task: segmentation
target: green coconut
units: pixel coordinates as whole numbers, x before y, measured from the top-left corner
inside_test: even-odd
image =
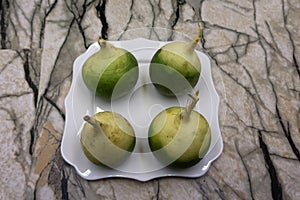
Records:
[[[118,166],[126,160],[130,155],[134,149],[136,140],[134,130],[128,121],[120,114],[108,111],[103,112],[99,112],[92,116],[85,116],[84,118],[85,122],[81,131],[80,141],[82,149],[86,157],[92,162],[97,165],[103,166],[107,166],[112,168]]]
[[[148,133],[149,137],[148,137],[150,148],[156,158],[161,162],[167,166],[170,166],[178,168],[185,168],[190,167],[196,164],[204,157],[208,150],[211,142],[211,133],[209,124],[203,115],[193,109],[198,99],[194,94],[192,103],[187,108],[181,107],[171,107],[164,110],[155,117],[151,123]]]
[[[121,97],[125,95],[131,91],[135,85],[138,79],[138,75],[139,71],[138,67],[138,63],[136,59],[133,54],[128,51],[124,49],[113,46],[112,44],[100,38],[98,42],[100,46],[100,50],[87,59],[84,64],[82,70],[82,74],[83,80],[86,86],[99,97],[104,99],[109,100]]]
[[[201,34],[201,30],[199,25],[199,31],[197,36],[190,42],[185,42],[177,41],[171,42],[165,45],[155,52],[154,56],[152,57],[150,66],[149,71],[151,80],[154,85],[158,91],[162,94],[166,96],[171,96],[182,95],[186,94],[192,90],[196,85],[199,79],[201,71],[201,64],[198,56],[195,50],[196,46],[200,39]]]

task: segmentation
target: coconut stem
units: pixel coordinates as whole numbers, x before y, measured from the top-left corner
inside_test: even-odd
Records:
[[[100,125],[102,124],[93,117],[86,115],[83,119],[88,123],[93,126],[93,127],[101,132],[103,131]]]
[[[193,41],[196,43],[198,43],[200,41],[202,33],[202,30],[200,22],[198,21],[197,25],[198,23],[198,33],[196,37],[195,37]]]
[[[103,49],[108,49],[106,50],[111,49],[115,47],[110,43],[108,42],[104,39],[100,37],[99,36],[98,43],[102,50]]]
[[[188,120],[192,111],[199,100],[198,94],[199,96],[199,90],[197,90],[195,94],[188,94],[192,99],[192,101],[187,105],[185,109],[181,115],[182,119],[184,120]]]
[[[197,44],[200,40],[201,39],[202,31],[201,26],[199,20],[198,23],[198,32],[195,38],[193,39],[188,47],[188,52],[189,50],[191,54],[195,49],[197,45]]]
[[[99,47],[103,47],[106,46],[107,42],[106,44],[106,40],[101,37],[99,37],[98,42],[98,44],[101,46]]]

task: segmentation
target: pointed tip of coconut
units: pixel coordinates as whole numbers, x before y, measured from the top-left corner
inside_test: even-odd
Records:
[[[106,44],[106,40],[101,37],[99,37],[98,42],[98,43],[100,46],[104,46]]]
[[[202,30],[201,25],[199,20],[198,23],[198,32],[196,36],[193,40],[193,41],[196,45],[201,39],[202,34]]]
[[[198,32],[196,36],[194,38],[189,44],[188,47],[188,51],[191,53],[194,51],[198,43],[201,39],[202,31],[200,24],[200,22],[198,22]]]
[[[91,117],[88,115],[86,115],[82,118],[86,121],[89,121]]]
[[[96,128],[99,128],[100,127],[100,123],[93,117],[88,115],[85,115],[83,118],[85,121]]]

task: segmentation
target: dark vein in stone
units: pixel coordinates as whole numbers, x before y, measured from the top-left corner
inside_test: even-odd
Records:
[[[231,194],[237,195],[235,196],[239,198],[239,199],[243,199],[241,196],[241,194],[233,189],[230,185],[225,182],[224,187],[223,185],[223,189],[225,187],[230,188],[228,189],[233,192]],[[221,192],[220,193],[215,190],[221,199],[227,199],[223,196],[225,195],[222,195],[222,191],[220,188]],[[219,181],[219,180],[217,181],[214,177],[210,176],[211,179],[216,183],[220,182]],[[211,167],[218,171],[220,170],[216,168],[212,165]]]
[[[157,182],[156,192],[155,196],[156,200],[159,200],[160,190],[160,181],[159,180],[155,181]]]
[[[196,188],[199,193],[201,194],[203,199],[205,199],[209,200],[214,198],[210,197],[207,194],[207,190],[211,191],[216,193],[221,200],[225,200],[224,191],[220,188],[216,188],[221,186],[218,185],[220,179],[218,179],[218,182],[212,177],[208,174],[209,175],[205,175],[205,177],[196,179],[195,180],[194,182],[197,184],[198,188]],[[214,167],[215,166],[211,166],[211,167],[217,169],[215,170],[219,170]],[[205,180],[210,180],[209,182]],[[234,190],[233,193],[235,193]],[[229,185],[228,187],[230,187]],[[211,188],[212,187],[214,188]]]
[[[29,151],[30,155],[33,155],[35,142],[35,137],[37,134],[37,138],[39,133],[38,129],[41,125],[44,120],[48,117],[52,107],[49,106],[49,104],[45,104],[44,106],[44,98],[42,98],[39,102],[36,111],[36,118],[34,124],[30,130],[30,138]]]
[[[41,128],[48,133],[48,141],[51,139],[55,140],[50,143],[55,144],[56,144],[60,142],[60,139],[55,136],[55,134],[53,134],[53,132],[48,128],[44,126]]]
[[[262,39],[268,46],[269,47],[272,49],[275,54],[279,56],[283,59],[288,63],[293,66],[294,66],[294,63],[289,60],[289,59],[285,57],[279,49],[281,49],[276,45],[278,44],[274,41],[272,42],[276,44],[273,45],[269,42],[267,41],[266,37],[262,35],[259,33],[257,33],[261,41]],[[271,31],[270,34],[270,35],[274,35],[273,34]],[[268,27],[270,25],[267,25],[267,28],[269,29]],[[253,31],[258,32],[254,29],[251,30],[255,30]],[[268,24],[267,21],[266,24]],[[275,45],[276,47],[273,46]],[[269,31],[270,31],[270,30],[267,30]],[[270,36],[272,37],[274,36]],[[275,41],[275,38],[274,39]]]
[[[178,21],[179,17],[179,13],[180,1],[178,0],[176,2],[176,8],[174,13],[173,14],[173,20],[171,26],[172,30],[174,30],[174,28],[176,25]],[[175,17],[174,15],[175,12]]]
[[[223,30],[224,30],[238,34],[240,34],[244,36],[246,36],[253,39],[253,36],[247,33],[241,32],[235,29],[234,29],[227,27],[217,24],[212,24],[206,21],[203,21],[204,24],[205,22],[206,27],[209,28],[217,28]]]
[[[1,18],[0,22],[1,32],[1,47],[2,49],[6,49],[6,32],[7,24],[6,20],[9,7],[9,1],[7,0],[1,0],[0,7]]]
[[[40,101],[39,101],[37,110],[36,115],[36,128],[41,127],[41,126],[44,121],[49,115],[52,108],[48,102],[47,104],[47,101],[43,98],[42,97]],[[38,131],[37,133],[39,133]]]
[[[58,107],[56,103],[45,95],[43,96],[47,101],[48,102],[58,111],[58,112],[62,118],[64,121],[65,119],[65,115],[63,111]]]
[[[237,153],[239,156],[241,160],[247,175],[247,178],[249,183],[249,187],[251,198],[254,199],[252,187],[251,181],[248,169],[244,160],[243,156],[241,154],[237,144],[237,143],[236,139],[234,142],[236,151],[237,151]]]
[[[0,70],[0,74],[11,64],[18,58],[20,57],[20,55],[17,51],[17,54],[2,67],[1,65],[2,68]]]
[[[218,188],[214,190],[218,195],[219,196],[221,200],[226,200],[224,193],[224,191],[220,188]],[[209,198],[207,199],[209,200]]]
[[[41,112],[46,112],[47,109],[42,107],[44,106],[42,105],[45,99],[50,105],[56,109],[62,118],[64,120],[65,120],[65,116],[64,112],[60,109],[52,98],[47,95],[49,91],[49,89],[52,83],[53,75],[56,70],[58,60],[62,50],[66,43],[71,31],[73,25],[75,21],[75,17],[71,20],[68,31],[62,44],[60,48],[59,49],[57,58],[56,58],[54,63],[53,68],[50,74],[49,80],[47,84],[47,86],[42,96],[40,108],[39,107],[40,116],[45,116],[45,119],[48,115],[48,113],[43,113]],[[40,123],[41,122],[37,122],[36,126],[38,127],[38,123]],[[47,111],[50,112],[51,108]],[[32,145],[32,149],[33,147],[33,143]],[[58,84],[57,86],[59,86]]]
[[[227,4],[233,6],[239,9],[244,11],[245,12],[250,12],[251,10],[251,8],[244,7],[240,5],[237,3],[226,0],[222,0]]]
[[[14,130],[17,128],[18,124],[18,117],[16,115],[15,111],[13,109],[9,109],[4,107],[1,107],[1,111],[2,110],[8,113],[8,114],[10,118],[9,120],[11,120],[13,122],[14,126]]]
[[[44,113],[39,112],[42,110],[43,106],[43,101],[41,101],[43,100],[39,101],[38,108],[36,110],[36,119],[33,125],[30,130],[30,137],[29,150],[29,154],[32,155],[33,155],[34,149],[34,145],[36,141],[35,140],[35,135],[39,133],[37,127],[39,127],[40,119],[41,115],[42,117]]]
[[[202,196],[202,198],[207,199],[208,199],[207,195],[206,194],[206,188],[204,188],[205,186],[205,179],[202,181],[201,182],[199,178],[198,180],[196,180],[194,181],[198,187],[196,189]]]
[[[65,174],[65,170],[63,168],[61,171],[61,186],[62,198],[63,200],[67,200],[69,199],[68,190],[68,179]]]
[[[86,193],[84,188],[81,182],[80,176],[74,176],[75,183],[72,183],[70,180],[69,178],[69,180],[72,185],[76,187],[80,187],[79,188],[84,198],[86,198]],[[64,164],[67,164],[65,165],[70,166],[68,163],[64,162]],[[75,168],[72,168],[72,171],[74,171],[73,169]]]
[[[176,1],[176,6],[175,10],[172,14],[170,18],[171,22],[171,26],[172,34],[171,33],[170,37],[166,40],[171,41],[173,37],[174,26],[175,27],[179,19],[180,15],[180,6],[182,2],[179,0]]]
[[[268,148],[264,141],[263,140],[261,131],[258,131],[259,141],[260,147],[263,153],[265,161],[266,166],[269,172],[271,181],[271,185],[272,195],[273,199],[277,200],[281,200],[282,198],[282,190],[281,185],[277,177],[277,174],[274,166],[269,153]]]
[[[296,56],[296,46],[292,37],[292,35],[290,31],[287,26],[287,17],[288,17],[286,13],[285,12],[284,7],[285,5],[284,0],[281,0],[282,6],[282,10],[284,22],[284,26],[288,34],[288,36],[292,46],[293,58],[294,66],[297,72],[299,79],[300,77],[300,69]]]
[[[237,56],[236,60],[238,61],[241,57],[246,55],[247,54],[247,50],[249,45],[258,41],[258,39],[254,38],[248,34],[246,33],[241,32],[234,29],[229,29],[231,28],[220,26],[222,25],[215,24],[211,24],[208,22],[200,20],[203,25],[202,29],[203,29],[202,33],[203,37],[201,37],[201,41],[202,47],[205,51],[206,52],[213,58],[217,55],[222,54],[224,54],[228,52],[232,49],[233,49]],[[221,52],[214,53],[208,50],[210,50],[214,48],[214,47],[209,48],[205,47],[206,40],[205,39],[205,29],[210,29],[214,28],[224,30],[235,33],[237,36],[237,38],[235,42],[231,45],[225,45],[230,47]],[[241,44],[237,44],[238,41],[240,37],[242,37],[243,36],[247,38],[247,42]],[[239,54],[235,48],[239,48],[240,47],[244,47],[245,49],[245,51],[241,54]],[[223,46],[219,46],[217,47],[221,47]]]
[[[126,24],[126,28],[125,26],[124,30],[120,35],[117,40],[120,40],[126,32],[128,29],[129,25],[131,22],[133,18],[133,10],[134,0],[131,0],[130,9],[129,7],[130,14],[129,18]]]
[[[266,26],[271,37],[272,41],[274,45],[275,46],[269,45],[273,47],[271,48],[274,48],[275,51],[280,51],[276,42],[273,34],[271,30],[270,24],[266,21],[265,22]]]
[[[33,3],[35,4],[33,12],[31,16],[30,23],[30,49],[33,49],[34,48],[33,45],[35,42],[33,41],[34,39],[34,35],[35,29],[34,31],[35,19],[37,18],[36,16],[37,12],[39,12],[41,8],[40,5],[40,3]]]
[[[39,47],[42,47],[43,42],[44,38],[44,32],[46,24],[47,17],[48,17],[51,12],[52,12],[56,5],[58,1],[59,0],[56,0],[50,5],[48,11],[46,8],[44,12],[45,12],[45,15],[42,21],[40,33],[40,36]]]
[[[32,92],[22,92],[24,93],[20,93],[16,94],[17,93],[13,94],[2,94],[0,97],[0,99],[5,98],[20,97],[25,95],[32,94]]]
[[[258,147],[253,149],[252,150],[247,152],[247,153],[243,155],[243,157],[247,157],[253,154],[254,152],[255,154],[256,155],[257,155],[259,151],[259,155],[261,151],[260,147]]]
[[[26,37],[24,38],[30,37],[29,33],[28,32],[27,27],[21,26],[24,25],[24,22],[21,22],[20,19],[18,12],[19,10],[22,15],[22,19],[25,19],[29,24],[30,22],[30,20],[29,20],[21,6],[17,3],[19,2],[13,1],[12,6],[14,12],[15,18],[15,19],[17,22],[17,27],[18,27],[22,30]],[[22,40],[24,39],[20,37],[20,38],[17,39]],[[12,22],[12,24],[15,24],[15,22]],[[21,41],[18,41],[18,45],[20,42]],[[17,36],[18,36],[17,32],[16,35]]]
[[[99,0],[99,2],[97,6],[96,5],[97,15],[101,22],[102,23],[101,36],[104,39],[108,39],[108,29],[109,27],[107,22],[105,13],[106,5],[106,0]]]
[[[79,30],[83,39],[84,45],[87,50],[88,46],[87,41],[85,34],[84,29],[81,24],[85,14],[86,14],[87,8],[87,0],[85,0],[82,6],[82,12],[83,13],[79,14],[78,18],[76,18],[76,21],[78,25]]]
[[[37,192],[38,184],[40,180],[42,177],[42,175],[50,165],[53,161],[51,161],[47,163],[45,167],[41,170],[40,174],[38,174],[38,177],[36,181],[35,180],[35,185],[33,193],[34,195],[34,199],[38,199],[35,197],[37,196]]]
[[[265,105],[261,99],[260,96],[255,95],[255,93],[252,93],[249,88],[250,87],[245,86],[236,78],[231,74],[225,70],[217,64],[216,64],[219,69],[226,75],[231,79],[239,86],[245,90],[245,91],[251,98],[254,104],[257,114],[260,119],[260,124],[263,128],[264,126],[262,123],[262,118],[259,112],[259,105],[263,107],[265,109],[271,112]],[[257,95],[257,90],[252,77],[246,69],[247,68],[244,68],[250,79],[253,87]],[[245,126],[250,127],[252,126],[246,124],[246,123],[242,121]],[[217,60],[213,58],[211,59],[215,60],[217,63]],[[226,105],[229,106],[229,105],[230,104]],[[237,116],[239,115],[237,114],[236,114]],[[263,129],[265,129],[264,127]],[[269,130],[268,132],[270,132]]]
[[[266,167],[267,167],[270,176],[271,182],[271,190],[273,199],[277,200],[281,200],[282,198],[282,190],[281,185],[277,177],[277,173],[270,156],[269,153],[268,148],[262,137],[262,132],[258,130],[258,135],[260,147],[263,153]],[[272,87],[273,92],[275,97],[276,104],[276,109],[278,109],[278,101],[275,89],[273,84],[269,77],[270,72],[270,68],[268,64],[267,54],[267,50],[265,48],[263,44],[262,38],[260,36],[261,34],[259,33],[258,26],[256,18],[256,8],[255,1],[257,0],[253,0],[252,4],[253,6],[253,14],[255,26],[255,30],[257,34],[259,39],[259,43],[264,52],[265,64],[265,65],[267,72],[267,77]]]
[[[30,130],[30,137],[29,150],[29,154],[32,155],[33,155],[35,140],[35,135],[37,131],[38,122],[39,120],[38,121],[39,117],[38,112],[37,110],[36,115],[37,116],[35,121],[33,125]],[[41,104],[42,103],[39,103],[39,107]],[[42,102],[41,100],[40,102]]]
[[[249,95],[251,95],[253,99],[257,100],[256,99],[255,96],[257,96],[258,101],[262,107],[270,112],[271,112],[264,103],[260,96],[258,91],[254,80],[252,76],[248,70],[243,64],[242,66],[249,78],[251,82],[253,88],[255,92],[255,93],[252,94],[249,89]]]
[[[60,87],[61,84],[67,79],[71,77],[72,77],[73,72],[71,71],[70,70],[69,75],[68,73],[65,77],[58,81],[55,81],[55,83],[51,82],[51,85],[52,89],[48,89],[48,91],[46,92],[53,91],[58,87]]]
[[[253,127],[258,131],[259,135],[260,147],[262,150],[265,160],[266,166],[269,172],[271,180],[271,183],[272,195],[274,199],[281,199],[282,195],[282,192],[281,185],[277,177],[276,171],[274,166],[271,160],[267,146],[264,142],[262,138],[262,134],[261,134],[264,128],[262,129],[260,129]],[[228,103],[227,106],[227,108],[228,106],[242,123],[248,127],[241,119],[239,119],[238,114],[233,111],[233,110]],[[260,119],[261,117],[258,111],[257,112],[257,113]],[[256,104],[256,103],[253,105],[257,106]],[[257,107],[256,106],[256,111],[257,109]],[[262,123],[261,125],[263,126]]]
[[[149,5],[150,5],[153,18],[152,17],[151,23],[151,27],[155,27],[154,26],[156,19],[155,17],[156,15],[155,11],[154,6],[151,1],[152,0],[148,0]]]
[[[33,147],[35,140],[35,129],[36,131],[35,126],[32,126],[30,130],[30,139],[29,150],[29,154],[32,155],[33,155]]]
[[[300,155],[299,151],[294,142],[291,136],[291,134],[289,128],[290,127],[286,128],[283,117],[282,118],[281,113],[279,107],[279,102],[277,93],[275,89],[274,84],[270,79],[268,75],[268,80],[271,85],[272,91],[274,95],[275,99],[275,107],[276,115],[278,119],[280,126],[284,134],[287,138],[290,146],[291,146],[293,152],[300,162]],[[265,62],[268,63],[267,58],[267,53],[265,48],[262,43],[262,40],[266,41],[265,40],[263,37],[259,37],[261,38],[260,41],[261,46],[265,53]],[[270,67],[267,66],[267,75],[271,74],[270,73],[269,70]],[[259,32],[257,30],[257,34],[260,36]],[[288,126],[289,126],[289,122],[287,121]]]
[[[246,54],[240,55],[237,49],[238,47],[242,47],[245,46],[245,48],[246,50],[249,44],[249,39],[248,42],[247,41],[245,45],[242,45],[237,44],[239,40],[240,34],[238,34],[235,41],[231,46],[231,48],[232,48],[236,58],[235,61],[236,63],[240,64],[239,59]]]
[[[290,125],[288,121],[287,124],[287,128],[284,128],[284,127],[281,120],[280,121],[281,125],[284,129],[285,136],[286,136],[291,147],[293,152],[297,158],[299,162],[300,160],[300,153],[297,147],[294,142],[290,132]]]
[[[73,15],[77,24],[79,31],[83,39],[84,45],[87,50],[88,46],[87,41],[85,34],[84,29],[81,24],[85,14],[86,14],[87,9],[88,5],[95,1],[93,1],[89,3],[87,3],[87,0],[85,0],[82,5],[82,10],[79,10],[79,9],[76,4],[77,3],[72,1],[71,6],[66,3],[68,9]],[[76,11],[77,13],[74,12]],[[74,6],[74,10],[73,8]]]
[[[153,32],[158,39],[159,37],[155,30],[151,28],[155,26],[156,16],[155,8],[151,1],[152,0],[148,0],[148,2],[151,7],[151,9],[153,17],[151,23],[151,27],[149,37],[150,40]],[[160,3],[159,1],[158,5]],[[159,11],[160,13],[160,10]]]
[[[206,31],[206,24],[202,19],[201,13],[198,15],[200,15],[200,19],[199,19],[201,23],[202,33],[200,43],[201,43],[201,47],[205,53],[209,54],[211,57],[210,51],[209,53],[208,48],[205,47],[206,41],[205,37],[206,39],[205,29]],[[202,8],[202,4],[201,2],[201,6]]]
[[[74,17],[70,23],[68,31],[62,44],[61,47],[60,47],[57,55],[58,55],[56,59],[55,60],[52,71],[51,71],[48,83],[44,93],[43,96],[45,96],[49,90],[49,88],[52,83],[51,84],[52,77],[57,66],[57,63],[62,50],[66,43],[69,36],[71,32],[71,29],[75,21],[75,19]]]
[[[112,182],[109,182],[110,187],[112,192],[113,199],[116,200],[117,200],[116,194],[114,188],[112,184]]]
[[[300,69],[297,59],[295,55],[296,54],[295,51],[295,47],[293,47],[293,59],[294,65],[298,74],[299,78],[300,76]],[[294,46],[294,45],[295,44],[291,45]]]
[[[9,33],[15,36],[17,41],[18,41],[19,44],[18,37],[18,31],[16,29],[15,23],[13,22],[11,17],[7,20],[9,20],[8,24],[10,25],[13,33]],[[7,43],[7,45],[10,49],[12,46],[11,42],[12,44],[12,42],[8,40]]]
[[[24,58],[25,60],[23,66],[25,75],[25,79],[27,82],[30,88],[32,89],[34,98],[34,106],[36,107],[37,105],[38,91],[39,93],[38,88],[34,83],[32,80],[30,73],[30,52],[31,54],[30,50],[26,49],[22,52],[24,52]]]
[[[267,74],[267,78],[269,82],[271,85],[271,87],[274,93],[275,93],[273,85],[269,77],[270,71],[270,67],[268,63],[268,58],[267,58],[268,56],[267,51],[264,45],[263,46],[263,41],[266,41],[263,36],[259,33],[258,29],[258,25],[256,19],[256,10],[255,1],[257,0],[253,0],[254,16],[255,27],[254,31],[255,31],[258,37],[258,42],[264,53],[264,61]]]
[[[235,13],[239,14],[237,15],[243,15],[241,16],[247,17],[247,16],[244,12],[240,11],[237,9],[233,8],[229,6],[224,5],[224,8],[228,9],[234,12]]]
[[[259,121],[261,126],[263,127],[261,128],[259,128],[252,125],[248,125],[239,117],[237,112],[235,112],[233,108],[226,102],[227,103],[225,103],[227,107],[228,107],[234,116],[236,117],[237,121],[241,122],[243,126],[246,126],[244,127],[248,128],[258,131],[262,131],[268,133],[278,133],[274,131],[265,130],[267,129],[263,126],[263,125],[261,121],[262,119],[260,113],[258,111],[258,107],[256,103],[254,102],[255,109],[257,113],[256,113],[258,116],[260,121]],[[223,126],[229,128],[233,128],[235,127],[229,126]]]
[[[270,156],[274,157],[272,156],[276,157],[289,161],[298,161],[298,159],[296,158],[288,157],[280,155],[274,153],[270,153]]]
[[[236,44],[238,39],[238,37],[235,42],[233,44],[229,45],[222,45],[225,46],[229,46],[225,50],[217,52],[218,53],[214,53],[210,52],[209,54],[213,57],[217,57],[215,56],[222,54],[227,54],[232,48],[234,52],[236,56],[237,57],[233,60],[234,61],[238,64],[240,64],[239,59],[246,55],[247,54],[247,50],[249,45],[254,43],[258,41],[257,40],[249,41],[248,39],[248,42],[241,44]],[[244,52],[240,53],[238,52],[237,48],[241,48],[241,47],[245,48]],[[209,50],[214,48],[216,47],[212,47],[210,48],[206,48],[204,49]],[[230,61],[224,62],[222,62],[222,64],[225,63],[232,62],[232,61],[231,59]],[[223,46],[218,46],[218,47],[222,47]],[[240,35],[239,32],[238,35]]]
[[[19,10],[22,14],[22,17],[29,23],[30,23],[30,19],[27,17],[25,11],[24,13],[24,8],[23,7],[19,5],[19,2],[14,0],[13,3],[15,10]],[[25,32],[26,32],[25,29],[27,28],[22,27],[24,31]],[[21,21],[20,23],[19,21],[20,25],[22,25]],[[16,15],[17,19],[18,17],[17,16],[19,15]]]

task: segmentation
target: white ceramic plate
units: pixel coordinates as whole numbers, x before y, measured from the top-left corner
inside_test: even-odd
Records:
[[[174,176],[187,177],[198,177],[206,173],[212,163],[221,153],[223,149],[223,143],[219,126],[218,115],[219,98],[213,84],[210,67],[211,67],[209,58],[203,53],[196,51],[200,59],[202,68],[201,75],[195,90],[199,89],[200,93],[199,97],[200,99],[195,108],[199,112],[207,119],[211,127],[212,139],[210,147],[208,152],[200,162],[192,167],[185,169],[174,169],[165,167],[157,161],[149,149],[147,141],[148,128],[153,118],[161,111],[166,108],[173,106],[186,106],[189,97],[185,96],[174,98],[170,98],[164,97],[157,92],[150,81],[148,70],[150,61],[156,51],[167,42],[154,41],[141,38],[124,41],[110,41],[114,45],[126,49],[132,53],[138,59],[140,72],[138,81],[135,87],[130,94],[112,103],[100,100],[91,91],[86,88],[82,79],[81,70],[84,62],[100,48],[97,42],[91,45],[85,53],[81,55],[74,61],[73,70],[73,78],[70,90],[65,100],[66,116],[65,127],[61,147],[61,152],[64,159],[75,168],[79,175],[86,179],[91,180],[115,177],[119,177],[135,179],[141,181],[145,181],[160,177]],[[97,111],[110,110],[122,114],[131,124],[134,128],[137,139],[136,145],[133,153],[122,165],[115,169],[97,166],[92,163],[86,158],[81,149],[79,136],[80,128],[83,123],[83,116],[87,114],[92,115]]]

